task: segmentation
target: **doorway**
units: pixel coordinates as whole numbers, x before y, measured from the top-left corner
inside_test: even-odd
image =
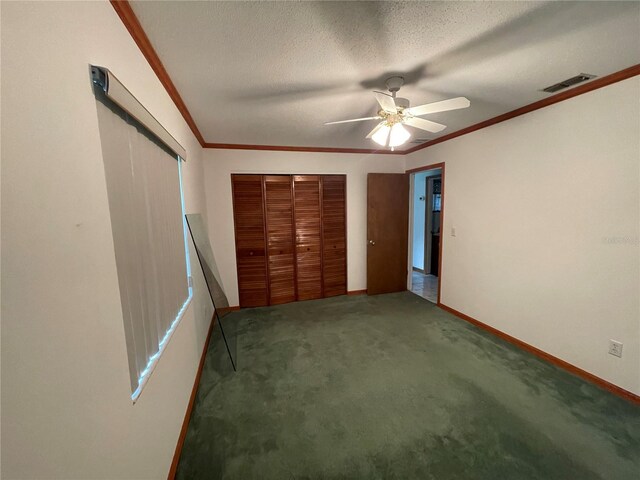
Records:
[[[411,174],[410,264],[411,274],[409,281],[409,290],[418,295],[434,303],[439,303],[439,295],[441,255],[441,239],[443,195],[443,165],[439,165]]]

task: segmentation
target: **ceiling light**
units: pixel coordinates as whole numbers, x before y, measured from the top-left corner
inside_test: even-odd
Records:
[[[404,126],[400,123],[396,123],[391,129],[389,143],[389,147],[396,147],[401,145],[405,143],[409,139],[411,135]]]
[[[371,138],[377,143],[383,147],[387,145],[388,138],[392,128],[385,124],[380,127],[377,131]]]

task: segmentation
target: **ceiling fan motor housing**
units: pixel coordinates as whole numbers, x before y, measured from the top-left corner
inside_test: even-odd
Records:
[[[399,97],[395,97],[395,103],[398,108],[403,110],[408,108],[410,107],[410,103],[408,99]]]
[[[403,86],[404,82],[404,78],[400,76],[395,76],[388,78],[386,81],[386,85],[388,90],[393,93],[397,92]]]

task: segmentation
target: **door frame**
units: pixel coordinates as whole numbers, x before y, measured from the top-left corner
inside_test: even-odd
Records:
[[[420,172],[437,169],[441,169],[441,201],[440,224],[440,236],[438,266],[438,277],[437,300],[436,305],[441,306],[441,292],[443,272],[443,247],[445,235],[444,230],[445,202],[445,162],[438,163],[412,169],[406,170],[405,173],[410,174],[410,187],[409,191],[410,199],[409,211],[408,256],[407,260],[408,270],[407,289],[411,292],[412,283],[413,261],[413,232],[414,226],[413,203],[415,174]]]

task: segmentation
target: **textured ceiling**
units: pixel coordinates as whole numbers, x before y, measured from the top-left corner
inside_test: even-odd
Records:
[[[384,80],[393,73],[405,76],[406,84],[399,93],[416,105],[462,95],[471,99],[471,108],[426,116],[449,127],[437,135],[412,129],[412,139],[433,139],[549,96],[540,89],[582,72],[603,76],[640,63],[640,2],[234,2],[132,1],[132,7],[207,142],[317,147],[376,148],[376,144],[364,138],[376,121],[323,127],[323,122],[374,115],[378,107],[370,91],[384,88]]]

